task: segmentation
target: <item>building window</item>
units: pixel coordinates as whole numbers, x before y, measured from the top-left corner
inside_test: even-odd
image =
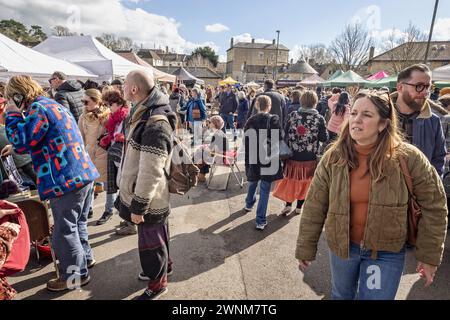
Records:
[[[264,52],[259,52],[259,60],[264,60]]]

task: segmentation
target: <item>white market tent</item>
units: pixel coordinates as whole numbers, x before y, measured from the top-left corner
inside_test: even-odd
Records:
[[[436,81],[443,81],[450,82],[450,64],[442,67],[438,68],[433,71],[433,80]]]
[[[14,41],[0,33],[0,80],[6,81],[11,77],[15,75],[28,75],[32,77],[41,84],[48,84],[48,80],[55,71],[61,71],[71,78],[81,80],[96,79],[97,76],[78,66],[69,62],[45,55],[22,45]]]
[[[78,65],[98,75],[100,81],[110,81],[117,77],[124,77],[130,72],[136,70],[142,70],[154,77],[153,69],[138,65],[124,58],[107,48],[92,36],[81,36],[59,37],[52,36],[32,49],[37,51],[57,58],[66,60]]]

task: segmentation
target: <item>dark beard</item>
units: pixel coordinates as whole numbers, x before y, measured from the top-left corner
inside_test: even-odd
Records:
[[[417,100],[412,99],[410,95],[406,92],[404,92],[403,97],[403,99],[406,104],[411,109],[415,112],[421,112],[426,102],[426,100],[425,98],[423,103],[418,103]]]

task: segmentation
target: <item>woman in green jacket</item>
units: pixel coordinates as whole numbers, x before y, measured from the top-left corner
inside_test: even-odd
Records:
[[[405,262],[405,246],[407,235],[407,215],[409,194],[399,160],[404,159],[408,166],[414,184],[414,193],[422,210],[422,217],[419,224],[416,248],[417,270],[426,281],[425,287],[431,285],[438,266],[441,264],[447,227],[447,214],[445,191],[439,175],[423,154],[416,148],[404,142],[398,132],[396,113],[389,96],[384,93],[363,91],[356,96],[349,120],[343,127],[339,138],[326,153],[317,169],[304,206],[300,227],[296,253],[300,270],[305,272],[316,257],[318,242],[324,226],[328,245],[330,249],[330,260],[332,279],[332,298],[344,300],[393,300],[396,296]]]

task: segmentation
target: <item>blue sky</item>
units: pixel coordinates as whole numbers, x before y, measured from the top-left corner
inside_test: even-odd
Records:
[[[220,46],[220,54],[225,54],[232,36],[249,33],[256,38],[272,39],[276,37],[276,29],[281,30],[281,42],[291,48],[297,45],[306,45],[316,43],[322,43],[329,44],[355,15],[360,16],[363,21],[368,21],[373,26],[381,31],[392,28],[404,29],[411,21],[424,31],[429,29],[435,1],[431,0],[414,1],[410,0],[380,0],[376,1],[360,0],[341,1],[343,2],[321,0],[309,1],[283,0],[276,1],[236,0],[221,1],[201,0],[184,1],[180,0],[150,0],[134,4],[127,1],[126,5],[131,8],[140,7],[150,12],[174,18],[180,25],[179,32],[182,37],[193,42],[200,42],[210,41]],[[441,0],[437,18],[450,18],[450,0]],[[205,25],[219,23],[226,26],[231,30],[218,33],[210,33],[205,31]],[[372,8],[371,13],[365,13],[366,8]],[[445,26],[450,28],[450,24]]]
[[[169,46],[172,51],[189,53],[199,46],[209,45],[217,50],[223,61],[232,37],[249,41],[253,39],[270,41],[276,37],[276,29],[281,31],[280,42],[291,49],[291,58],[298,58],[301,46],[322,43],[328,46],[347,24],[358,18],[371,32],[378,44],[377,51],[381,51],[381,44],[394,27],[399,33],[407,27],[410,21],[423,31],[429,30],[435,0],[364,0],[334,1],[319,0],[311,1],[281,0],[276,1],[254,0],[230,0],[226,1],[206,0],[85,0],[70,1],[50,0],[0,0],[0,19],[15,19],[29,25],[41,25],[48,34],[55,25],[67,26],[71,31],[99,37],[102,33],[111,33],[132,38],[139,45],[148,48]],[[450,0],[440,0],[434,40],[450,40]],[[207,32],[205,26],[219,24],[219,32]]]

